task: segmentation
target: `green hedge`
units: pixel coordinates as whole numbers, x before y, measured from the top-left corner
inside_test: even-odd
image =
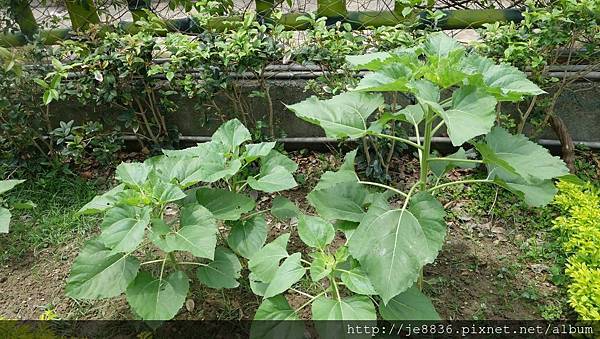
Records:
[[[560,231],[560,238],[564,250],[568,256],[567,262],[566,273],[570,279],[568,290],[569,303],[582,319],[589,320],[600,320],[600,192],[590,184],[580,185],[560,181],[558,185],[560,192],[555,198],[556,203],[565,213],[554,221],[555,228]]]

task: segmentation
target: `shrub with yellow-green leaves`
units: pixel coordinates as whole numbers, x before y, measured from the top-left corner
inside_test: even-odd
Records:
[[[558,187],[560,192],[555,198],[555,203],[566,213],[555,220],[555,228],[559,230],[563,248],[568,256],[566,272],[570,279],[568,290],[570,304],[583,320],[600,320],[600,192],[590,184],[580,185],[567,182],[559,182]]]

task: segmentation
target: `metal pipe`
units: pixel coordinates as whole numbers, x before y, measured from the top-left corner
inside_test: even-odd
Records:
[[[342,141],[333,138],[321,137],[290,137],[288,138],[282,138],[276,139],[277,142],[295,144],[334,144]],[[212,137],[202,136],[179,136],[180,141],[201,143],[210,141]],[[600,141],[574,141],[574,145],[582,145],[594,149],[600,149]],[[559,140],[551,139],[540,139],[536,142],[543,146],[547,146],[554,147],[562,145]],[[446,137],[432,137],[432,142],[439,144],[452,144],[450,138]],[[124,140],[131,141],[137,140],[135,136],[124,136]],[[409,137],[409,140],[416,141],[416,137]],[[357,141],[357,139],[348,139],[345,141]],[[420,141],[424,141],[424,138],[420,136]]]

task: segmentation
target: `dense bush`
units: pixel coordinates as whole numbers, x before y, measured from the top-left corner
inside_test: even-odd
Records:
[[[560,96],[572,89],[574,82],[583,80],[591,72],[597,69],[600,64],[600,3],[595,0],[574,1],[570,0],[550,0],[546,1],[526,1],[527,7],[523,13],[524,21],[518,24],[512,23],[503,23],[487,24],[485,29],[481,31],[481,41],[476,42],[477,50],[498,60],[510,63],[519,68],[531,72],[530,78],[549,94],[533,98],[522,107],[517,105],[519,115],[515,118],[505,115],[503,119],[506,125],[515,129],[517,133],[523,133],[527,123],[531,126],[531,134],[536,137],[550,124],[562,144],[563,157],[572,171],[574,168],[574,144],[567,128],[555,108]],[[564,72],[564,68],[555,68],[556,65],[567,66],[579,66],[570,73]],[[561,77],[555,76],[562,73]]]
[[[582,186],[572,183],[562,181],[558,183],[559,193],[555,198],[555,202],[562,210],[564,215],[557,218],[554,223],[556,228],[559,232],[563,248],[568,257],[567,262],[566,273],[570,279],[568,290],[570,304],[584,320],[600,320],[600,196],[598,189],[588,184]]]

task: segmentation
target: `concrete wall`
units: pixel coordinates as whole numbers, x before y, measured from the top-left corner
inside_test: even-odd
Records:
[[[575,83],[572,89],[565,92],[560,98],[555,111],[564,119],[575,141],[600,142],[600,83],[582,83]],[[292,104],[303,100],[312,94],[304,91],[307,79],[294,79],[290,80],[275,80],[269,81],[275,119],[277,136],[283,136],[291,138],[306,137],[324,137],[322,130],[318,127],[298,119],[293,113],[286,109],[285,104]],[[177,100],[179,109],[176,113],[168,116],[168,121],[176,125],[182,136],[209,136],[223,122],[215,110],[205,107],[199,107],[198,100],[183,98]],[[78,122],[104,117],[107,122],[114,121],[119,113],[106,106],[90,106],[84,107],[74,102],[53,103],[52,110],[56,119],[66,121],[73,119]],[[267,114],[268,110],[265,99],[259,97],[247,98],[251,91],[256,89],[256,83],[252,81],[242,81],[244,95],[250,108],[251,120],[268,122]],[[215,101],[224,113],[228,114],[230,118],[236,117],[231,100],[222,95],[217,97]],[[557,139],[551,130],[546,130],[540,138],[547,139]],[[502,110],[515,112],[514,106],[504,105]],[[404,99],[400,104],[407,104],[408,100]]]

